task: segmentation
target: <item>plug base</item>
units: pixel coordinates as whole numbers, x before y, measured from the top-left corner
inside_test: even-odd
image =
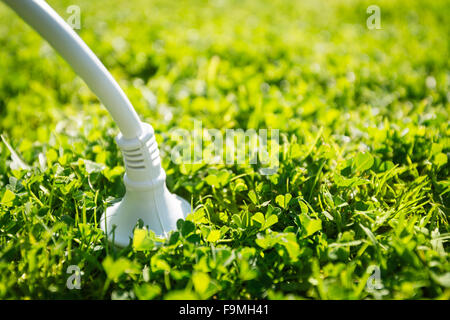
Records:
[[[133,230],[140,218],[147,229],[152,230],[159,237],[167,238],[169,232],[176,229],[176,222],[180,219],[185,219],[187,215],[191,212],[191,206],[186,200],[174,194],[170,193],[165,185],[159,190],[152,190],[148,191],[142,190],[128,190],[122,200],[112,206],[107,208],[100,221],[100,227],[107,235],[108,239],[116,245],[125,248],[133,237]]]

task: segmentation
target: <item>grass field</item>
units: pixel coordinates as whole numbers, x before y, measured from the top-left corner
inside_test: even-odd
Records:
[[[178,223],[179,229],[160,245],[153,234],[137,227],[134,242],[122,250],[108,243],[98,225],[101,214],[115,199],[123,197],[123,160],[114,139],[119,131],[104,107],[62,59],[35,32],[0,2],[0,185],[0,299],[444,299],[450,299],[449,229],[450,197],[450,131],[449,122],[450,100],[450,1],[305,1],[247,0],[185,1],[145,0],[58,1],[47,1],[65,18],[69,18],[66,8],[73,3],[81,8],[81,28],[78,32],[114,75],[143,120],[154,126],[170,190],[191,201],[197,210]],[[194,119],[207,128],[280,129],[280,167],[275,175],[261,175],[259,165],[175,164],[169,155],[176,144],[169,133],[175,128],[193,129]],[[366,7],[375,4],[381,9],[381,29],[368,29]],[[72,264],[81,270],[81,289],[69,289],[67,284]]]

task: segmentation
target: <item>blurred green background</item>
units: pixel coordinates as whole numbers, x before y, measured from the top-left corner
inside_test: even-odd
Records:
[[[11,147],[0,145],[0,298],[305,298],[357,299],[366,298],[450,298],[450,267],[448,261],[449,169],[450,1],[352,1],[204,0],[176,1],[139,0],[53,1],[48,2],[63,18],[69,19],[68,5],[79,5],[81,12],[81,29],[77,31],[117,80],[143,120],[154,125],[168,177],[168,187],[202,208],[192,220],[201,239],[192,242],[186,233],[161,248],[146,247],[140,251],[135,246],[120,251],[108,246],[96,224],[105,206],[124,193],[122,159],[113,139],[119,131],[94,95],[44,40],[4,5],[0,3],[0,132]],[[281,168],[277,175],[265,178],[250,166],[178,166],[170,161],[169,153],[174,144],[168,133],[173,128],[192,128],[194,120],[201,120],[206,128],[277,128],[282,134]],[[235,223],[234,215],[249,219],[261,210],[267,217],[276,213],[278,222],[270,228],[289,243],[256,241],[270,238],[269,231]],[[385,289],[373,293],[364,289],[369,265],[380,265]],[[74,263],[84,270],[82,291],[66,290],[66,267]],[[377,4],[381,11],[381,30],[368,30],[366,8]],[[212,242],[234,261],[222,269],[211,262],[216,255]],[[356,156],[372,158],[374,164],[361,171],[347,171],[360,161]],[[309,218],[323,221],[320,228],[311,233],[305,227]],[[30,168],[18,171],[18,160],[11,156],[13,149]],[[220,241],[209,236],[214,229],[220,230]],[[282,198],[289,194],[289,207]]]

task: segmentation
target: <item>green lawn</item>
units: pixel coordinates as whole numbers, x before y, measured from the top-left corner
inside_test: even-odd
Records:
[[[134,243],[121,250],[108,243],[97,223],[106,207],[124,194],[122,158],[114,139],[119,132],[106,110],[70,68],[33,30],[0,2],[0,151],[0,299],[150,299],[183,298],[216,299],[450,299],[449,229],[450,197],[450,126],[450,40],[449,1],[311,1],[241,0],[189,1],[143,0],[59,1],[47,1],[65,18],[70,17],[65,8],[73,3],[81,7],[81,28],[78,32],[116,78],[141,117],[155,129],[170,190],[192,202],[196,209],[165,242],[156,245],[158,239],[138,226]],[[171,150],[178,144],[169,133],[175,128],[193,129],[195,119],[202,122],[204,128],[280,129],[280,166],[276,174],[262,176],[259,165],[176,164],[170,158]],[[381,30],[366,28],[367,6],[375,4],[381,8]],[[66,284],[73,264],[81,269],[81,289],[69,289]],[[365,285],[372,273],[381,275],[375,287]]]

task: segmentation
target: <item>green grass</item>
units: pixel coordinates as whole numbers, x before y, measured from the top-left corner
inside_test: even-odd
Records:
[[[198,209],[159,247],[153,235],[137,228],[135,242],[122,250],[108,244],[97,223],[110,202],[124,195],[122,159],[114,140],[119,131],[93,94],[54,51],[4,5],[0,4],[0,132],[10,147],[0,142],[0,299],[72,298],[77,299],[175,298],[254,299],[310,298],[315,299],[450,299],[449,229],[450,185],[449,177],[450,43],[449,1],[331,1],[299,3],[292,1],[75,1],[81,7],[82,27],[79,33],[119,82],[143,120],[154,125],[170,190],[190,200]],[[170,161],[170,151],[176,144],[168,132],[174,128],[192,129],[194,119],[203,121],[203,127],[225,130],[229,128],[275,128],[281,131],[280,167],[276,175],[263,176],[256,165],[178,165]],[[381,9],[381,30],[366,29],[366,7],[376,3]],[[68,266],[77,264],[83,272],[80,291],[66,288]],[[365,286],[374,265],[380,268],[383,289],[372,290]],[[65,18],[67,6],[74,1],[48,1]],[[26,169],[12,151],[26,163]]]

